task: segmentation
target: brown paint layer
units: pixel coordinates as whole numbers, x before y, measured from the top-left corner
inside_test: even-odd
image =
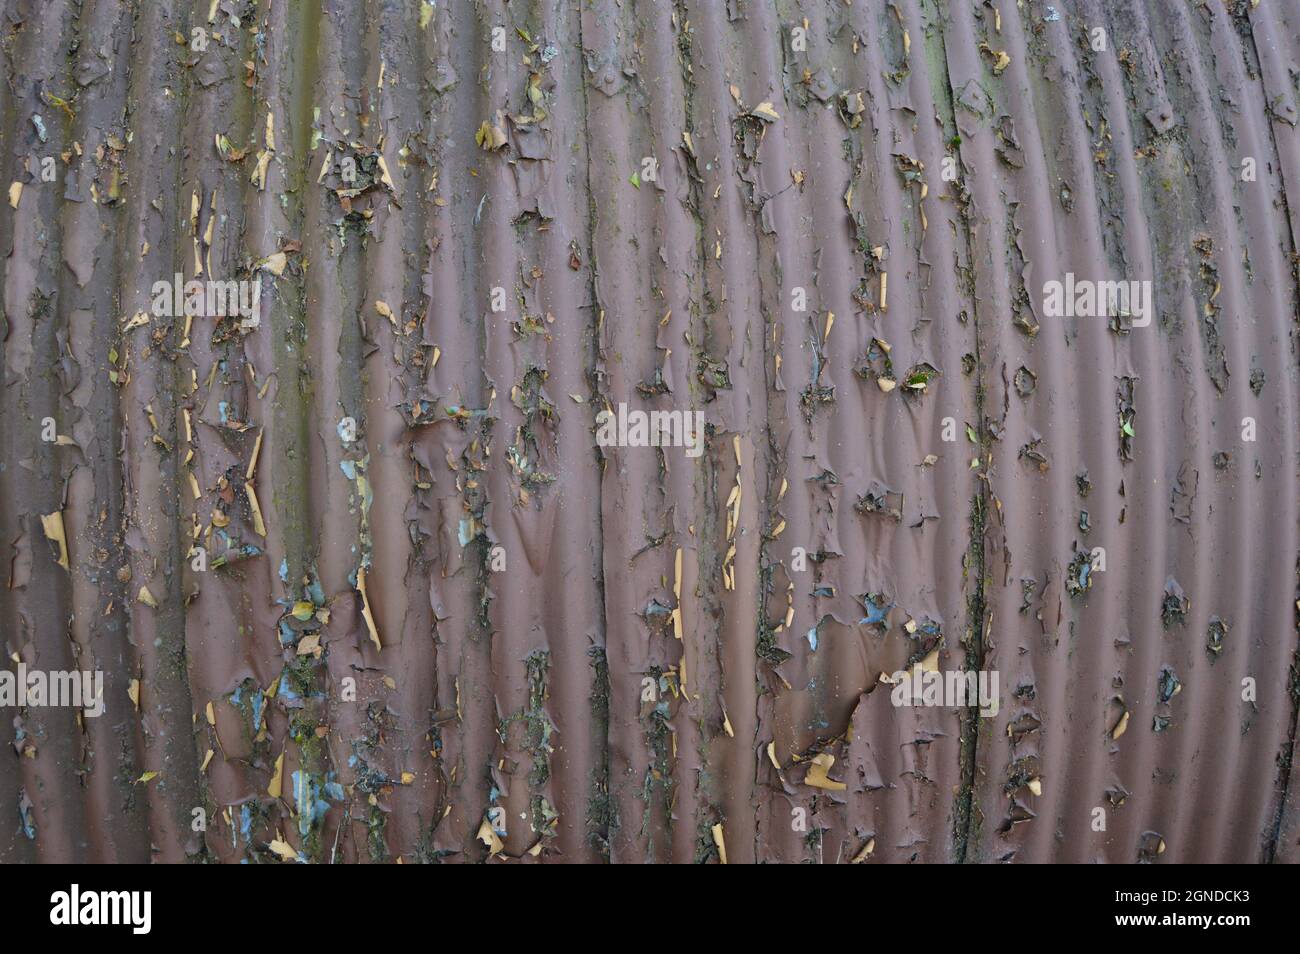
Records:
[[[1,14],[0,162],[7,201],[0,208],[0,533],[7,548],[0,597],[6,670],[101,670],[103,716],[50,705],[3,706],[12,742],[0,762],[0,861],[1042,862],[1273,862],[1300,858],[1296,747],[1300,597],[1300,131],[1300,14],[1283,3],[987,2],[543,2],[68,3],[7,0]],[[916,664],[943,672],[997,672],[999,706],[895,706],[893,674]],[[599,411],[701,413],[703,449],[597,445]],[[1043,295],[1065,278],[1150,281],[1150,315],[1053,316]],[[249,316],[158,314],[156,282],[260,282],[259,304]]]

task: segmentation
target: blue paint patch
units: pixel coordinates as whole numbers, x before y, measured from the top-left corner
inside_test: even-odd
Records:
[[[32,812],[32,803],[24,790],[20,794],[18,806],[22,833],[30,840],[34,841],[36,837],[36,828]]]
[[[886,628],[888,624],[888,616],[895,604],[886,602],[884,596],[880,594],[867,594],[859,599],[866,614],[859,622],[860,624],[880,626],[882,628]]]
[[[300,770],[295,770],[292,774],[298,817],[298,827],[300,835],[306,837],[314,827],[324,820],[329,808],[329,801],[322,796],[322,786],[314,779]]]
[[[265,697],[260,691],[254,695],[252,700],[253,718],[254,719],[253,726],[255,732],[261,728],[265,709]]]
[[[289,701],[296,701],[302,697],[292,688],[289,678],[282,674],[279,681],[279,689],[277,695],[282,698]]]

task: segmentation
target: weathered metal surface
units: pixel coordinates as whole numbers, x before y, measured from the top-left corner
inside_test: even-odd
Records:
[[[1293,2],[1037,2],[375,2],[6,0],[2,10],[3,330],[0,610],[9,669],[103,672],[102,716],[50,705],[4,706],[13,746],[0,761],[0,859],[7,861],[708,861],[927,861],[1295,861],[1300,850],[1300,780],[1295,779],[1298,523],[1297,225],[1300,206],[1300,10]],[[895,706],[891,674],[913,665],[999,674],[999,709]],[[598,446],[597,412],[617,408],[703,413],[704,447]],[[1046,282],[1150,280],[1153,318],[1049,315]],[[261,281],[253,316],[187,316],[155,283]]]

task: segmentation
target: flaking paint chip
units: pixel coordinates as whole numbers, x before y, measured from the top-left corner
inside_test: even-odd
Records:
[[[280,799],[282,792],[283,774],[283,770],[285,754],[282,752],[276,760],[274,771],[267,790],[269,796],[275,799]]]
[[[477,838],[485,845],[489,848],[490,855],[495,856],[503,851],[504,845],[494,829],[490,821],[485,817],[483,820],[477,833]]]
[[[59,553],[57,560],[58,564],[67,571],[70,567],[65,528],[62,511],[57,511],[41,517],[43,528],[47,538],[58,545]]]
[[[283,861],[293,861],[297,860],[297,854],[293,848],[285,841],[280,838],[271,841],[268,847],[274,853]]]
[[[844,791],[848,788],[846,783],[833,780],[828,777],[828,773],[836,761],[834,756],[825,752],[815,755],[805,777],[805,784],[830,791]]]
[[[259,262],[257,267],[268,271],[277,276],[281,276],[287,264],[287,255],[284,251],[279,251],[263,259]]]
[[[719,854],[720,863],[724,865],[728,864],[723,825],[719,823],[712,826],[711,831],[713,841],[718,850]]]
[[[360,567],[357,572],[358,590],[362,598],[362,613],[371,639],[377,650],[382,650],[382,645],[370,604],[366,584],[366,571],[365,567]]]

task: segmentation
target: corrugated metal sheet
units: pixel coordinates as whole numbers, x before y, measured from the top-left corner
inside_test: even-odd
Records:
[[[1295,861],[1300,850],[1300,780],[1294,779],[1297,677],[1297,221],[1300,190],[1300,8],[1281,1],[676,2],[6,1],[3,8],[3,207],[2,611],[9,668],[102,670],[104,715],[38,705],[4,709],[14,748],[0,760],[0,858],[6,861],[367,860],[683,861],[730,861]],[[999,673],[1001,710],[893,706],[886,675],[915,664]],[[1043,285],[1067,275],[1153,281],[1155,320],[1051,317]],[[623,403],[640,410],[703,412],[706,449],[596,446],[596,412]],[[157,315],[155,282],[261,279],[257,320]]]

